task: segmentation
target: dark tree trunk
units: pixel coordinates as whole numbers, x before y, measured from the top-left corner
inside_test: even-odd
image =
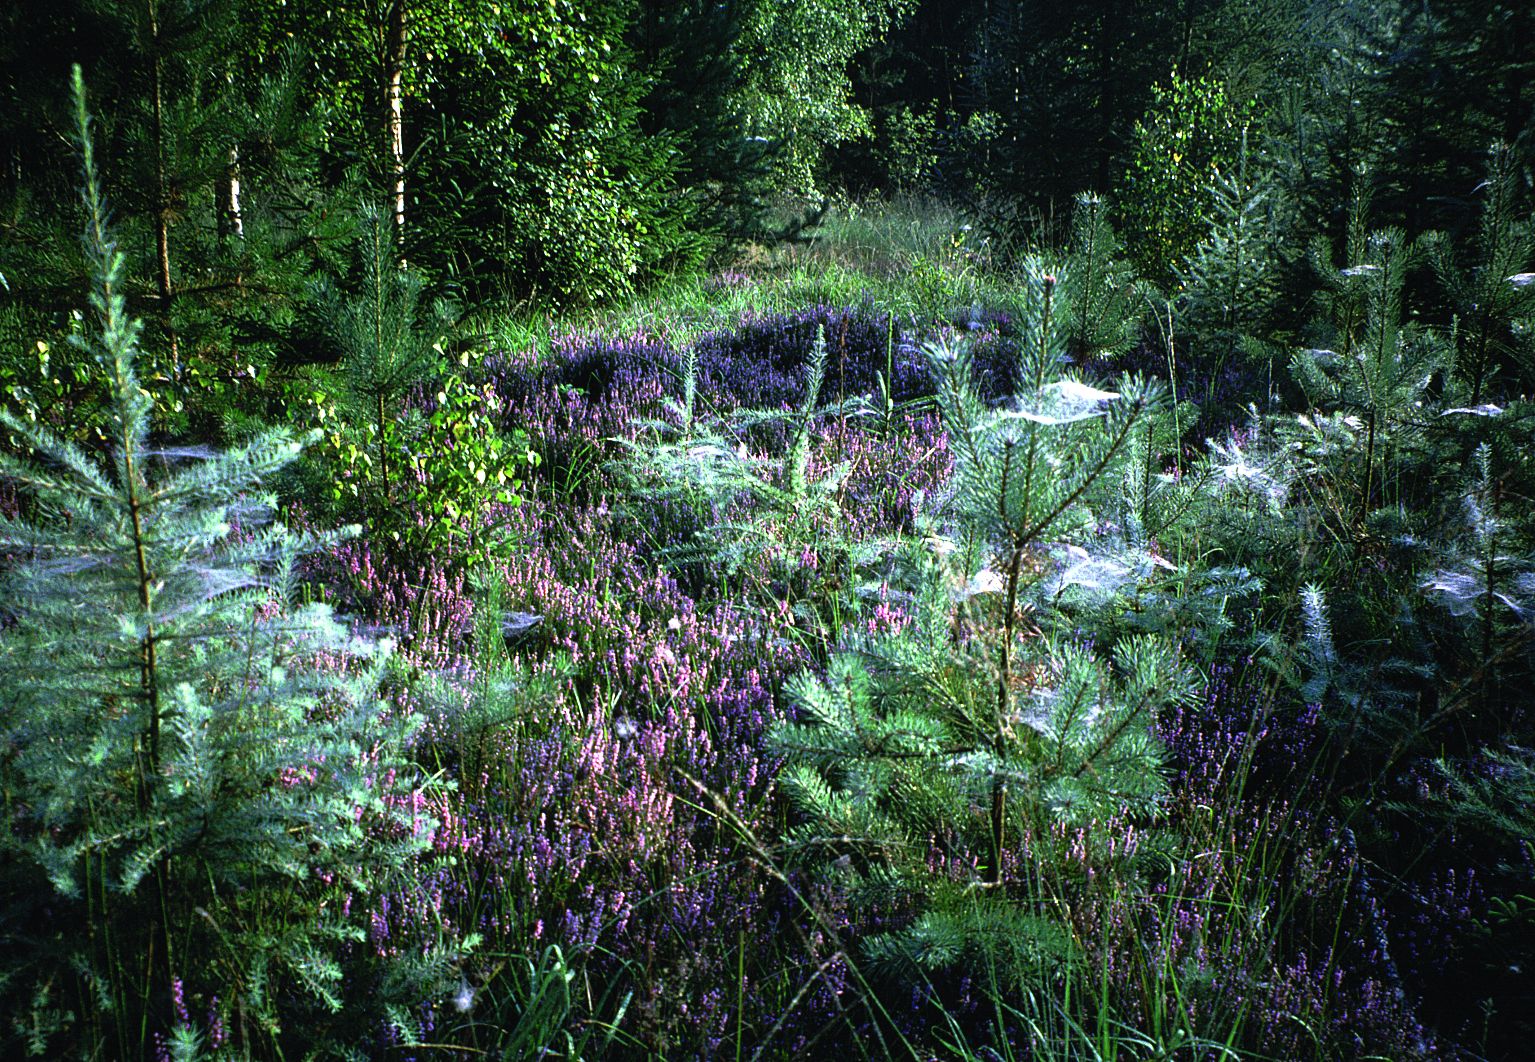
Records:
[[[156,193],[154,220],[157,260],[157,281],[160,313],[170,346],[173,368],[180,370],[178,340],[170,317],[173,297],[168,232],[170,220],[171,204],[165,165],[163,102],[162,45],[156,0],[147,0],[147,14],[151,48],[152,132],[154,143]]]

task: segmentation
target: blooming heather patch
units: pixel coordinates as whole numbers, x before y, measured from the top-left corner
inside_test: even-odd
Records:
[[[1323,735],[1315,704],[1299,709],[1276,707],[1276,691],[1254,679],[1255,672],[1249,659],[1243,672],[1233,662],[1212,665],[1199,702],[1181,706],[1158,722],[1158,734],[1168,749],[1178,797],[1191,802],[1214,802],[1233,787],[1243,786],[1250,797],[1290,791],[1316,767]]]
[[[915,330],[872,309],[817,306],[792,314],[759,314],[695,339],[698,415],[728,427],[742,410],[797,410],[805,395],[807,354],[821,330],[828,348],[821,402],[877,394],[888,372],[891,407],[879,415],[824,414],[813,422],[804,476],[813,484],[842,474],[830,508],[762,513],[747,496],[711,515],[669,499],[629,498],[612,470],[641,423],[674,419],[685,359],[664,334],[554,336],[547,349],[493,353],[479,367],[503,428],[523,430],[543,458],[522,503],[466,515],[470,540],[492,532],[503,545],[472,574],[455,554],[412,557],[367,538],[337,543],[307,562],[310,579],[356,622],[401,640],[395,699],[426,719],[416,753],[453,785],[402,809],[430,847],[417,880],[390,894],[353,899],[370,911],[368,949],[379,958],[426,952],[447,965],[442,998],[425,1001],[406,1031],[433,1041],[493,1049],[498,1028],[520,1022],[528,990],[515,971],[550,947],[579,966],[585,988],[551,1018],[547,1034],[619,1024],[615,1052],[678,1058],[831,1052],[887,1034],[925,1037],[936,1007],[984,1040],[1026,1035],[1023,1025],[999,1026],[985,979],[961,969],[872,997],[859,941],[910,921],[902,904],[853,907],[835,878],[792,870],[779,843],[787,815],[763,736],[784,717],[783,681],[822,662],[849,634],[884,635],[907,627],[909,595],[891,587],[895,549],[926,500],[942,493],[954,464]],[[1383,1044],[1403,1058],[1429,1053],[1432,1038],[1415,1024],[1384,938],[1386,918],[1356,851],[1285,802],[1320,742],[1314,710],[1279,713],[1270,690],[1217,661],[1200,696],[1157,722],[1173,785],[1161,818],[1125,814],[1037,833],[1003,858],[1014,904],[1069,914],[1061,925],[1115,1019],[1146,1028],[1168,1020],[1157,995],[1177,996],[1187,1028],[1283,1058]],[[983,312],[938,330],[967,335],[983,386],[994,398],[1011,390],[1017,340],[1009,317]],[[728,520],[751,521],[765,543],[728,572],[679,550]],[[784,491],[788,420],[760,422],[729,442]],[[505,647],[475,644],[484,581],[505,611],[538,618]],[[978,877],[976,857],[937,835],[928,838],[930,873],[958,888]],[[409,401],[428,414],[434,397],[421,392]],[[1432,936],[1420,918],[1413,939]]]
[[[507,606],[542,617],[537,640],[517,650],[516,662],[530,676],[554,680],[549,696],[523,706],[528,715],[463,734],[476,695],[473,593],[451,557],[405,561],[365,540],[340,543],[310,562],[312,576],[361,624],[401,633],[406,666],[449,676],[430,703],[416,703],[429,720],[422,742],[458,785],[450,796],[410,812],[431,839],[438,867],[408,890],[376,899],[369,944],[382,956],[420,938],[422,924],[498,942],[490,953],[531,952],[552,943],[584,958],[591,974],[624,986],[635,1034],[662,1052],[713,1056],[726,1036],[805,1038],[830,1021],[844,963],[827,944],[797,939],[793,928],[800,903],[751,845],[775,834],[772,781],[777,765],[764,759],[758,739],[778,714],[774,693],[786,675],[807,666],[806,637],[789,610],[744,610],[726,598],[694,598],[651,554],[674,531],[660,513],[648,539],[623,535],[599,490],[586,506],[548,493],[488,514],[517,546],[492,568]],[[532,427],[540,443],[574,435],[596,445],[657,404],[662,390],[655,347],[620,346],[606,364],[580,355],[511,402],[507,416]],[[901,485],[890,476],[869,498],[876,516],[902,504]],[[493,976],[489,959],[464,967],[469,983]],[[431,1034],[441,1037],[449,1015],[438,1010]],[[799,1012],[781,1024],[788,1000],[797,995]]]

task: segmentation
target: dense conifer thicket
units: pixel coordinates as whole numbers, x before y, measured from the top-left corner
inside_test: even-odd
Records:
[[[1521,1059],[1535,1025],[1535,5],[1494,0],[1193,0],[1167,5],[1039,0],[355,0],[12,0],[0,12],[0,1056],[58,1058]]]

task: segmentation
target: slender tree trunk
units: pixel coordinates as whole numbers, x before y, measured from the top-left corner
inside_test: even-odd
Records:
[[[147,715],[145,733],[140,736],[137,761],[136,795],[140,813],[149,815],[162,764],[162,707],[160,695],[154,595],[156,580],[148,562],[146,530],[134,442],[125,429],[123,439],[123,488],[128,502],[133,538],[139,604],[143,615],[144,629],[139,648],[140,689]],[[145,1010],[152,1011],[163,999],[161,993],[170,993],[176,969],[173,947],[168,856],[158,854],[150,878],[154,882],[153,913],[148,932],[144,960]],[[150,826],[150,839],[155,842],[158,827]]]
[[[1362,527],[1369,514],[1373,483],[1377,418],[1373,408],[1368,415],[1367,447],[1365,457],[1364,480],[1359,513],[1359,519]]]
[[[241,182],[239,150],[237,145],[231,145],[228,154],[218,207],[219,213],[219,232],[221,236],[243,239],[243,220],[241,198]]]
[[[1008,577],[992,739],[996,773],[992,780],[990,818],[992,849],[991,883],[1000,885],[1003,879],[1003,851],[1005,843],[1006,785],[1001,774],[1010,720],[1014,623],[1024,543],[1014,531],[1008,566]],[[1010,444],[1003,454],[1002,477],[999,493],[999,509],[1005,521],[1007,514],[1006,501],[1013,449]],[[1027,520],[1027,508],[1022,517]]]
[[[1015,541],[1009,561],[1003,630],[1002,658],[999,674],[993,751],[997,772],[992,781],[990,817],[992,852],[991,882],[999,886],[1003,880],[1007,786],[1001,774],[1007,746],[1006,734],[1011,726],[1012,676],[1011,650],[1015,632],[1015,617],[1024,550],[1022,542]]]
[[[157,256],[157,275],[159,302],[163,325],[169,341],[173,368],[179,373],[180,364],[178,339],[170,319],[173,296],[168,235],[171,205],[165,166],[162,67],[162,45],[156,0],[147,0],[147,14],[151,45],[152,132],[154,143],[156,190],[154,221]]]
[[[1195,19],[1193,4],[1188,0],[1182,4],[1181,17],[1181,39],[1178,58],[1175,63],[1174,69],[1184,73],[1188,70],[1188,59],[1192,46],[1192,41]]]
[[[390,173],[390,190],[396,243],[403,263],[406,204],[405,197],[405,157],[403,135],[403,78],[407,37],[405,0],[391,0],[387,15],[384,64],[384,81],[385,123]]]
[[[383,394],[379,393],[376,397],[376,409],[379,444],[381,489],[380,500],[382,504],[381,508],[388,508],[390,492],[389,485],[388,450],[386,432],[387,423],[385,401]]]

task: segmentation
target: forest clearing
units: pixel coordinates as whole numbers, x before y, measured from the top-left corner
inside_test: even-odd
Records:
[[[1535,1030],[1535,6],[1491,0],[1192,0],[1172,5],[1034,0],[547,0],[15,0],[0,21],[0,1057],[103,1059],[821,1059],[1091,1060],[1522,1059]]]

